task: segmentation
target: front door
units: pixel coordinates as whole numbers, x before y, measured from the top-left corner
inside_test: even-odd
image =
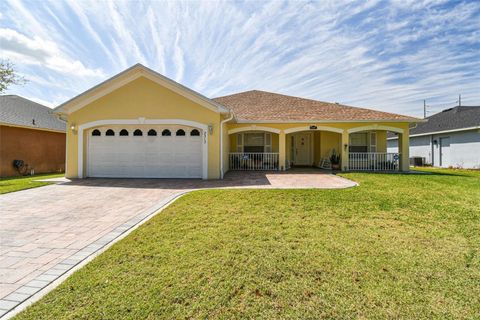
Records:
[[[311,158],[311,143],[310,139],[311,135],[308,133],[300,133],[295,136],[295,158],[294,164],[297,165],[312,165]]]
[[[440,138],[440,166],[443,167],[448,167],[451,165],[450,162],[450,140],[449,136],[444,138]]]

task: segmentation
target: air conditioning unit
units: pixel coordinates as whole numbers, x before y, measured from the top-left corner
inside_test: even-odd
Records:
[[[425,166],[425,162],[426,162],[424,157],[411,157],[409,158],[410,166]]]

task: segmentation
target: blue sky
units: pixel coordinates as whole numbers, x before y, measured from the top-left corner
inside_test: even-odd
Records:
[[[2,58],[10,59],[29,82],[23,86],[13,86],[7,93],[20,95],[53,107],[134,64],[139,62],[209,97],[214,97],[252,89],[264,90],[418,116],[422,115],[423,99],[427,99],[431,113],[456,104],[458,94],[462,93],[462,104],[480,105],[480,1],[350,1],[286,2],[280,1],[196,2],[70,1],[35,1],[1,0],[0,5],[0,41]]]

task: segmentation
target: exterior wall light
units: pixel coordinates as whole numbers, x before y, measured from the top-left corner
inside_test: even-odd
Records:
[[[209,124],[208,127],[209,134],[212,135],[213,133],[213,124]]]
[[[74,131],[76,127],[74,123],[73,122],[70,126],[70,128],[73,132]]]
[[[349,144],[344,144],[344,150],[347,151],[348,145]]]

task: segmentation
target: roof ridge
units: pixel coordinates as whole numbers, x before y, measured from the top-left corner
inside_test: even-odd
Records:
[[[355,110],[372,111],[380,113],[384,115],[394,116],[407,117],[412,119],[416,119],[418,118],[403,115],[396,113],[389,112],[373,109],[362,107],[357,107],[336,102],[329,102],[315,99],[289,95],[282,93],[253,89],[254,90],[249,90],[228,95],[212,98],[212,100],[222,99],[229,98],[236,96],[244,95],[249,93],[256,92],[273,95],[284,97],[291,99],[297,99],[305,101],[308,101],[316,103],[326,104],[332,106],[338,107],[347,108],[351,110]]]
[[[18,95],[0,95],[1,102],[0,115],[0,121],[4,124],[31,128],[52,130],[65,132],[65,123],[56,117],[52,109],[40,103]]]
[[[12,94],[10,95],[0,95],[0,97],[17,97],[28,102],[32,104],[35,104],[48,110],[53,112],[53,109],[40,103],[22,96],[16,94]]]

